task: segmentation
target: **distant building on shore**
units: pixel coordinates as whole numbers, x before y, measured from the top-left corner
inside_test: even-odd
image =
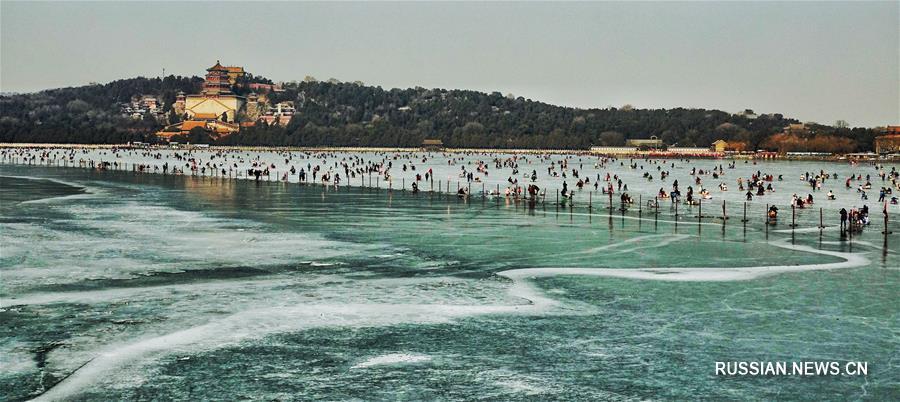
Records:
[[[146,114],[149,114],[160,121],[164,116],[162,105],[162,102],[154,95],[134,95],[129,103],[125,103],[121,105],[121,109],[122,113],[137,120],[143,119]]]
[[[426,151],[440,151],[444,149],[444,145],[441,139],[425,139],[422,144],[422,149]]]
[[[641,148],[633,146],[592,146],[589,151],[593,154],[615,156],[649,156],[672,157],[684,156],[693,157],[720,157],[723,153],[717,152],[710,147],[669,147],[665,149],[657,149]]]
[[[271,92],[283,92],[284,90],[280,84],[275,84],[257,83],[255,82],[248,85],[251,90],[262,93]]]
[[[741,141],[727,141],[720,139],[711,144],[710,150],[718,153],[735,152],[739,153],[747,151],[748,143]]]
[[[659,149],[663,147],[663,141],[655,136],[652,136],[648,139],[629,139],[626,141],[626,145],[639,148]]]
[[[274,106],[269,108],[265,114],[259,117],[259,119],[264,121],[270,125],[275,124],[283,126],[287,125],[296,111],[292,102],[286,101],[284,102],[280,102]]]
[[[666,156],[671,157],[680,156],[703,157],[718,157],[723,156],[726,150],[731,150],[732,144],[720,139],[707,147],[679,147],[674,144],[666,144],[656,136],[652,136],[647,139],[627,139],[625,146],[590,146],[590,153],[601,155],[636,156]]]
[[[728,142],[720,139],[712,143],[711,150],[718,152],[724,153],[726,150],[728,146]]]
[[[609,155],[635,155],[641,152],[635,147],[631,146],[592,146],[589,150],[592,154]]]
[[[884,134],[875,138],[875,154],[889,154],[900,153],[900,126],[889,126],[884,129]]]
[[[803,123],[793,123],[783,128],[783,133],[790,135],[804,135],[809,133],[810,131],[809,127]]]

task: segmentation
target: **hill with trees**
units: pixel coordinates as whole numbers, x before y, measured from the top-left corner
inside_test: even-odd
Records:
[[[746,149],[800,150],[819,151],[839,145],[833,152],[871,150],[878,131],[870,128],[848,128],[845,123],[833,126],[808,124],[808,131],[800,136],[776,136],[788,125],[800,121],[777,114],[730,113],[718,110],[676,108],[670,109],[639,109],[631,107],[585,109],[557,106],[497,92],[487,93],[468,90],[427,89],[423,88],[387,89],[355,83],[308,79],[301,82],[284,83],[282,91],[266,93],[269,102],[292,101],[297,109],[293,118],[285,126],[260,124],[243,128],[241,132],[215,141],[201,132],[192,133],[190,140],[227,145],[306,146],[419,146],[425,138],[439,138],[448,147],[584,149],[594,145],[622,145],[628,139],[656,136],[666,143],[681,146],[708,146],[717,139],[743,143]],[[155,132],[165,124],[177,122],[181,118],[172,112],[176,92],[197,93],[202,85],[202,78],[169,76],[164,78],[131,78],[109,83],[0,96],[0,142],[113,143],[132,141],[155,142]],[[155,118],[136,119],[119,112],[120,105],[135,95],[155,94],[164,103],[165,121]],[[254,77],[253,82],[272,82],[262,77]],[[247,93],[246,88],[234,88],[239,93]]]

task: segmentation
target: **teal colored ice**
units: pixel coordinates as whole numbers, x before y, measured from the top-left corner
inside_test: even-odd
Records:
[[[822,166],[844,174],[875,169],[823,163],[764,162],[729,174],[729,187],[745,169],[784,172],[778,196],[752,202],[747,224],[741,222],[738,193],[714,193],[734,203],[725,224],[706,208],[675,210],[666,203],[658,211],[636,206],[624,212],[578,202],[575,207],[446,194],[17,165],[0,165],[0,398],[4,400],[900,400],[900,226],[887,236],[881,234],[881,205],[870,200],[874,223],[861,233],[843,237],[836,228],[836,205],[849,205],[854,191],[835,188],[848,201],[834,204],[817,200],[816,209],[803,210],[793,231],[783,214],[776,226],[762,225],[765,201],[803,188],[790,182],[806,171]],[[868,361],[868,376],[715,376],[715,361]],[[628,173],[633,194],[654,194],[657,187],[672,183],[638,183],[638,172]],[[826,228],[819,231],[818,205],[826,208]],[[687,178],[688,163],[673,169],[681,181]]]

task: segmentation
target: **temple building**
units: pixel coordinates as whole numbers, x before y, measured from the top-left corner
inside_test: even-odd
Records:
[[[235,66],[227,66],[223,68],[226,69],[228,74],[228,80],[231,85],[236,85],[238,78],[242,77],[246,75],[246,73],[243,67]]]
[[[282,92],[284,91],[283,87],[279,84],[272,84],[258,83],[254,82],[249,84],[249,88],[254,91],[263,93],[272,92]]]
[[[158,120],[163,120],[165,117],[162,106],[162,102],[154,95],[134,95],[129,103],[125,103],[121,105],[121,110],[124,115],[132,117],[133,119],[140,120],[144,118],[144,116],[149,114]]]
[[[211,137],[215,139],[236,133],[243,127],[253,126],[259,121],[271,124],[287,125],[295,111],[293,102],[282,102],[271,108],[264,95],[251,92],[244,97],[234,93],[233,88],[237,86],[244,90],[253,90],[253,83],[244,82],[239,79],[248,75],[243,67],[224,66],[218,61],[208,69],[200,93],[194,94],[177,93],[172,109],[184,121],[167,126],[155,134],[160,138],[168,140],[177,135],[188,135],[192,129],[201,128],[208,132]],[[266,84],[265,92],[278,91],[280,87]]]
[[[201,93],[185,96],[183,108],[189,119],[207,120],[216,119],[227,122],[235,122],[238,112],[244,104],[244,98],[231,93],[231,72],[218,62],[208,69]]]
[[[444,145],[441,139],[424,139],[422,145],[422,151],[444,151]]]
[[[810,127],[803,123],[793,123],[783,128],[783,134],[794,135],[798,135],[802,136],[806,135],[810,133]]]
[[[243,67],[223,67],[218,60],[215,65],[207,69],[207,72],[201,93],[186,95],[182,92],[177,93],[173,108],[177,115],[187,117],[185,121],[167,126],[156,135],[167,140],[176,135],[186,135],[192,128],[201,127],[208,131],[214,138],[226,136],[239,131],[240,126],[237,122],[238,114],[245,105],[245,98],[232,93],[232,85],[236,82],[237,78],[245,74]]]
[[[277,124],[277,125],[286,126],[290,121],[295,112],[294,106],[292,102],[281,102],[272,107],[270,107],[266,113],[258,118],[270,125]]]

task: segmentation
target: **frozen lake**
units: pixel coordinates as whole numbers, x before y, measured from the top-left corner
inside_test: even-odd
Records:
[[[764,161],[713,159],[612,159],[588,155],[543,154],[404,152],[297,152],[190,150],[155,149],[151,150],[67,149],[33,150],[0,149],[2,163],[89,167],[104,162],[110,163],[109,169],[131,171],[143,165],[144,172],[256,180],[249,170],[262,171],[259,181],[301,182],[301,170],[306,174],[305,183],[335,185],[335,176],[340,176],[338,186],[374,187],[410,190],[415,181],[423,191],[452,192],[464,187],[474,195],[497,192],[504,195],[507,188],[526,187],[533,183],[546,192],[547,200],[553,199],[564,183],[574,193],[575,204],[586,204],[596,198],[601,203],[609,201],[601,190],[612,185],[616,202],[621,192],[653,198],[662,190],[670,193],[676,180],[683,196],[690,185],[697,194],[703,187],[711,193],[704,203],[720,205],[721,201],[741,203],[746,200],[746,190],[739,190],[739,178],[747,185],[754,174],[761,176],[771,175],[775,180],[768,182],[774,188],[762,197],[754,197],[757,203],[789,206],[794,195],[802,197],[812,194],[820,207],[837,209],[875,205],[881,187],[893,188],[895,196],[900,196],[900,182],[892,183],[888,175],[900,167],[894,164],[865,162],[857,164],[814,161]],[[806,180],[827,173],[817,192]],[[870,199],[864,203],[858,188],[867,184],[872,185],[866,192]],[[828,202],[824,194],[833,191],[837,200]],[[577,188],[577,182],[586,180],[584,188]],[[425,179],[428,172],[432,173],[431,180]]]
[[[505,189],[514,169],[502,163],[512,155],[372,154],[329,154],[323,158],[303,154],[183,152],[75,152],[56,150],[47,155],[52,165],[119,162],[123,171],[38,166],[7,158],[0,167],[0,319],[0,394],[4,400],[44,399],[350,399],[425,400],[450,399],[620,400],[669,399],[804,399],[814,394],[843,399],[896,400],[900,395],[900,322],[897,299],[900,290],[900,227],[892,220],[893,234],[884,236],[877,188],[894,184],[880,176],[896,167],[815,162],[751,162],[719,160],[665,161],[605,161],[590,156],[568,156],[567,178],[553,177],[546,169],[566,156],[517,158],[519,185],[531,184],[530,172],[537,171],[536,184],[552,194],[565,182],[575,189],[571,168],[592,183],[575,195],[575,208],[548,202],[534,205],[477,195],[481,186]],[[732,216],[724,225],[715,215],[698,220],[696,210],[683,204],[676,219],[672,206],[608,211],[601,190],[590,196],[599,206],[586,208],[596,176],[619,175],[633,196],[651,197],[679,180],[683,191],[699,177],[712,194],[702,212],[717,215],[724,199]],[[869,376],[715,377],[715,361],[868,361]],[[454,192],[463,166],[482,181],[472,181],[473,196],[464,200],[448,194],[388,192],[383,167],[390,161],[391,188],[398,189],[429,169]],[[749,203],[751,220],[744,225],[738,216],[745,198],[736,181],[758,172],[784,176],[771,182],[776,190]],[[794,231],[783,217],[774,227],[761,222],[766,203],[788,210],[793,193],[815,195],[814,208],[801,210]],[[836,229],[838,208],[870,206],[873,224],[849,238]],[[291,166],[341,174],[341,186],[297,185],[298,175],[279,180]],[[218,176],[245,175],[254,162],[272,169],[271,181],[225,180]],[[368,172],[347,181],[342,161],[351,169],[377,165],[379,189],[368,188]],[[184,174],[144,174],[131,172],[134,163],[183,168]],[[801,174],[837,173],[813,193]],[[721,176],[691,175],[691,169],[711,170],[722,164]],[[856,190],[870,175],[869,201]],[[820,207],[826,214],[826,229],[817,228]],[[478,160],[485,162],[488,175],[477,171]],[[837,200],[826,201],[827,190],[834,190]],[[897,205],[888,205],[892,217],[900,212]],[[846,188],[849,175],[862,177]]]

